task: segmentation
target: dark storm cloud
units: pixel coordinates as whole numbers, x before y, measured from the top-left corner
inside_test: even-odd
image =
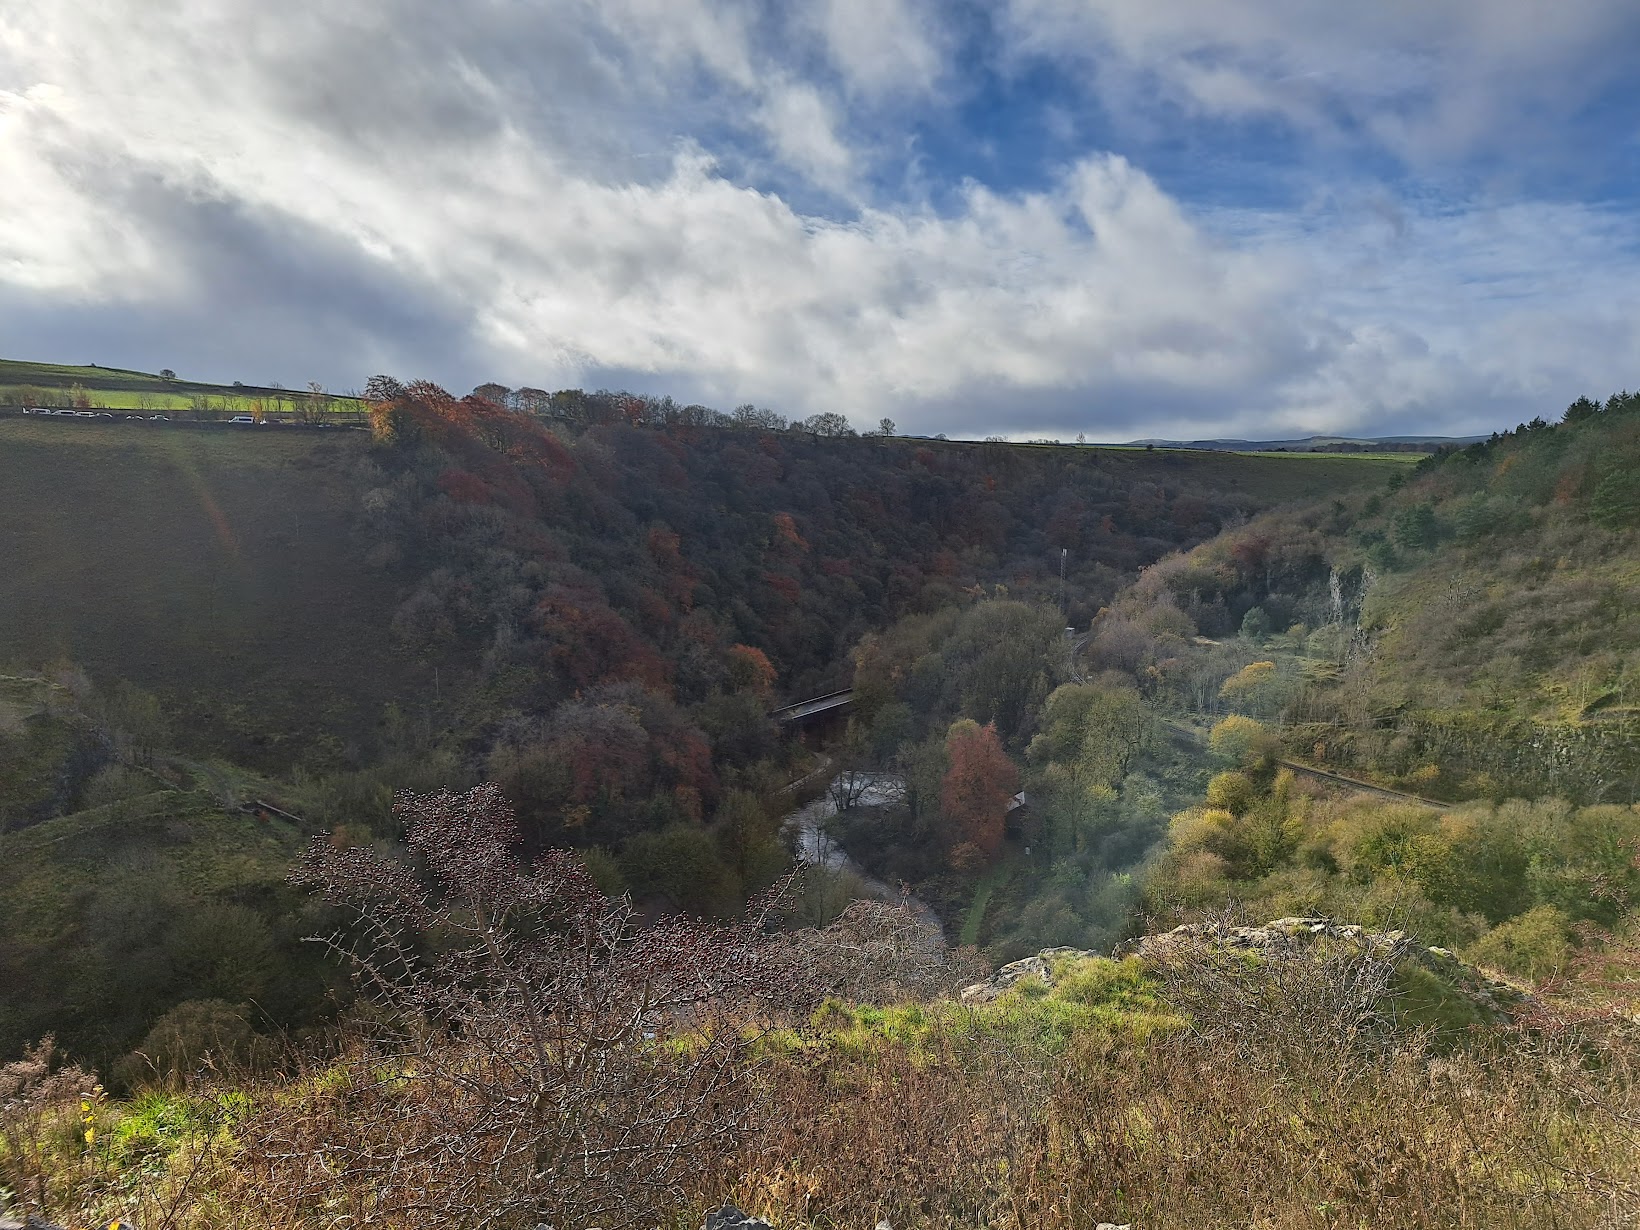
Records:
[[[143,369],[167,366],[192,379],[301,386],[314,379],[337,391],[363,384],[361,371],[408,370],[456,376],[476,361],[467,320],[405,272],[282,214],[259,214],[239,203],[195,199],[151,180],[129,186],[120,199],[131,224],[142,229],[166,255],[168,291],[87,304],[81,296],[22,291],[0,284],[0,319],[7,320],[7,347],[14,352]]]

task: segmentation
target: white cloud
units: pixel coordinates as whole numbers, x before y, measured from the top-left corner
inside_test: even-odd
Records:
[[[1385,424],[1492,426],[1499,408],[1624,383],[1612,364],[1640,341],[1625,305],[1639,263],[1619,219],[1595,207],[1322,201],[1304,216],[1191,210],[1128,160],[1089,150],[1029,192],[966,184],[948,208],[876,199],[858,186],[882,136],[859,128],[881,103],[943,88],[946,52],[921,9],[835,0],[789,28],[736,3],[574,0],[450,10],[429,0],[291,1],[277,13],[248,0],[105,1],[14,0],[0,18],[0,333],[19,337],[45,319],[107,335],[109,304],[141,302],[145,346],[165,320],[179,338],[202,331],[201,356],[259,354],[279,378],[354,385],[383,364],[461,384],[491,377],[543,385],[633,380],[726,404],[752,399],[798,413],[841,408],[863,423],[888,413],[908,429],[991,434],[1195,435]],[[1345,71],[1308,55],[1319,33],[1271,50],[1280,23],[1242,5],[1250,25],[1213,64],[1196,55],[1184,23],[1109,4],[1100,28],[1137,62],[1157,46],[1191,63],[1173,82],[1203,106],[1242,111],[1293,105],[1311,85],[1284,86],[1267,72]],[[830,72],[805,76],[804,55],[777,38],[818,20]],[[847,209],[827,216],[768,186],[759,160]],[[1068,40],[1086,18],[1051,0],[1016,0]],[[323,370],[278,371],[278,347]],[[904,73],[878,47],[905,47]]]
[[[872,98],[934,92],[944,72],[946,42],[932,14],[914,0],[822,0],[812,6],[801,6],[818,27],[832,62],[841,71],[851,90]]]
[[[818,185],[839,192],[847,189],[855,172],[855,157],[837,136],[837,122],[830,105],[814,86],[803,83],[784,83],[766,91],[765,100],[756,113],[756,119],[767,133],[775,149],[785,163],[801,172]]]
[[[1000,23],[1012,54],[1090,66],[1090,84],[1108,105],[1129,119],[1164,100],[1189,112],[1231,119],[1278,117],[1306,131],[1326,131],[1341,139],[1368,132],[1397,154],[1427,168],[1453,157],[1516,150],[1523,135],[1573,113],[1598,92],[1627,78],[1640,25],[1640,11],[1628,0],[1388,0],[1382,3],[1340,4],[1290,0],[1005,0]]]

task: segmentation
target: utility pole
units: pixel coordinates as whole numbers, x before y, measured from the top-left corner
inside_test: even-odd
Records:
[[[1062,619],[1068,619],[1067,582],[1067,570],[1068,548],[1062,547],[1060,560],[1061,604]]]

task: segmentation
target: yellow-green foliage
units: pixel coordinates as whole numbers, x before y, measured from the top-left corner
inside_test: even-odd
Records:
[[[1136,956],[1120,960],[1066,957],[1054,960],[1052,986],[1029,976],[991,1002],[969,1006],[950,1000],[879,1007],[847,1004],[833,998],[818,1008],[809,1025],[821,1045],[858,1058],[891,1047],[917,1058],[929,1055],[938,1043],[980,1034],[1045,1054],[1059,1054],[1075,1035],[1089,1031],[1139,1041],[1182,1024],[1161,998],[1157,985]],[[797,1034],[781,1034],[776,1045],[786,1050],[799,1046]]]
[[[189,1094],[146,1091],[116,1108],[106,1133],[107,1146],[113,1159],[123,1166],[139,1168],[161,1165],[182,1144],[204,1132],[213,1132],[222,1119],[223,1109],[217,1102]]]
[[[1131,957],[1118,961],[1102,958],[1057,958],[1053,964],[1054,984],[1045,987],[1038,979],[1026,978],[994,1001],[973,1010],[973,1027],[1013,1042],[1057,1054],[1076,1034],[1089,1031],[1139,1040],[1182,1024],[1160,997],[1156,985],[1137,958]]]
[[[1216,723],[1209,734],[1209,746],[1213,752],[1241,765],[1252,765],[1264,760],[1273,753],[1276,747],[1276,738],[1263,724],[1252,718],[1237,714],[1233,714]]]
[[[1206,801],[1210,808],[1222,809],[1236,816],[1244,815],[1251,805],[1255,796],[1255,788],[1251,780],[1242,772],[1226,771],[1215,775],[1209,782],[1206,795]]]
[[[914,1003],[883,1007],[846,1004],[841,1000],[829,999],[815,1013],[811,1023],[823,1044],[852,1056],[864,1056],[885,1046],[902,1049],[916,1056],[921,1055],[936,1034],[961,1027],[948,1004],[923,1005]]]
[[[1210,857],[1215,875],[1240,880],[1255,878],[1276,869],[1290,858],[1303,837],[1303,824],[1291,801],[1292,775],[1284,770],[1266,793],[1258,793],[1249,779],[1238,773],[1219,774],[1209,785],[1206,804],[1177,814],[1170,827],[1170,854],[1175,864],[1194,855]]]
[[[1495,927],[1467,950],[1465,955],[1476,963],[1527,979],[1538,981],[1560,973],[1571,955],[1569,920],[1565,913],[1553,906],[1543,904]]]
[[[1640,887],[1634,852],[1640,848],[1640,807],[1602,806],[1575,808],[1561,801],[1472,803],[1446,810],[1381,801],[1331,801],[1298,795],[1285,772],[1261,790],[1240,774],[1222,774],[1211,782],[1204,803],[1175,815],[1164,851],[1151,870],[1146,889],[1155,908],[1213,908],[1235,899],[1257,917],[1320,912],[1375,927],[1403,927],[1429,942],[1459,947],[1478,942],[1474,959],[1522,977],[1540,979],[1562,968],[1571,951],[1570,924],[1580,919],[1611,927]]]
[[[1269,715],[1279,710],[1289,689],[1279,675],[1275,662],[1266,660],[1248,664],[1221,685],[1219,694],[1221,699],[1235,707],[1259,715]]]

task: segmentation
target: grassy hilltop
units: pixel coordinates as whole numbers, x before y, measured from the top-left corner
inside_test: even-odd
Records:
[[[305,418],[363,422],[363,405],[355,398],[302,390],[191,381],[153,373],[88,365],[80,366],[0,359],[0,407],[28,406],[73,407],[170,414],[181,413],[207,417],[248,414],[275,419]]]

